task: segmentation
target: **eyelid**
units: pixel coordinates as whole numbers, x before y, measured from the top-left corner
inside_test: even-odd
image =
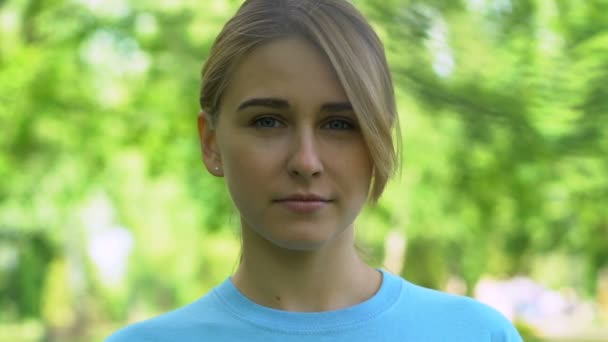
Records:
[[[326,126],[332,123],[338,121],[351,127],[339,128],[335,130],[355,130],[359,128],[358,121],[354,118],[347,116],[332,116],[324,119],[321,124],[320,127],[324,129],[331,129]],[[274,120],[278,123],[280,127],[285,127],[287,124],[283,118],[275,114],[267,113],[269,114],[261,114],[254,117],[249,121],[248,125],[258,128],[279,128],[275,126],[275,127],[260,126],[259,124],[262,120],[269,119]]]
[[[271,119],[277,121],[281,126],[285,126],[285,124],[282,119],[278,118],[275,114],[262,114],[254,117],[250,120],[249,125],[252,126],[259,128],[271,128],[273,127],[268,127],[258,126],[257,123],[258,123],[262,120],[267,119]]]
[[[332,122],[336,121],[340,121],[345,123],[351,126],[352,127],[346,128],[344,128],[344,130],[349,129],[357,129],[359,126],[357,120],[348,117],[338,116],[339,117],[333,116],[335,117],[330,117],[323,121],[322,127],[324,127]]]

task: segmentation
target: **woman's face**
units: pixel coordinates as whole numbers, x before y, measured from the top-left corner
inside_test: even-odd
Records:
[[[199,119],[199,126],[203,139],[205,164],[212,173],[224,176],[231,196],[240,213],[242,229],[279,247],[295,250],[313,250],[339,238],[350,228],[366,201],[372,175],[372,163],[355,115],[343,89],[326,57],[313,45],[303,39],[287,38],[268,43],[253,50],[238,66],[223,99],[216,125],[211,129],[203,114]]]

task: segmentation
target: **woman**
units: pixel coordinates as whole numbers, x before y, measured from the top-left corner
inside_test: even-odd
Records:
[[[391,137],[397,126],[396,108],[392,83],[381,43],[370,26],[353,6],[343,0],[247,0],[225,27],[216,40],[204,68],[198,122],[204,164],[212,175],[224,178],[233,201],[240,215],[242,231],[242,259],[236,273],[196,302],[153,319],[127,327],[110,337],[110,341],[522,341],[513,326],[493,309],[467,298],[453,296],[419,287],[385,271],[374,269],[359,258],[354,245],[354,222],[366,202],[377,201],[396,165],[398,152]]]

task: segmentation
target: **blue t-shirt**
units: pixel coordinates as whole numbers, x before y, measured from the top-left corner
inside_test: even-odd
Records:
[[[155,318],[128,326],[109,337],[105,342],[159,342],[163,341],[198,342],[216,341],[229,342],[233,341],[264,342],[278,341],[285,342],[295,341],[300,342],[310,341],[353,342],[404,341],[427,342],[522,342],[521,338],[511,323],[497,311],[468,297],[456,296],[417,286],[397,276],[381,270],[383,281],[377,293],[368,300],[348,308],[332,311],[307,313],[276,310],[256,304],[240,293],[229,278],[206,295],[193,303]]]

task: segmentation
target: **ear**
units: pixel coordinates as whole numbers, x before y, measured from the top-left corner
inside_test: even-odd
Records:
[[[198,130],[203,161],[208,171],[213,175],[217,177],[223,177],[223,171],[219,149],[217,144],[215,127],[213,127],[213,122],[210,115],[202,111],[198,114]]]

